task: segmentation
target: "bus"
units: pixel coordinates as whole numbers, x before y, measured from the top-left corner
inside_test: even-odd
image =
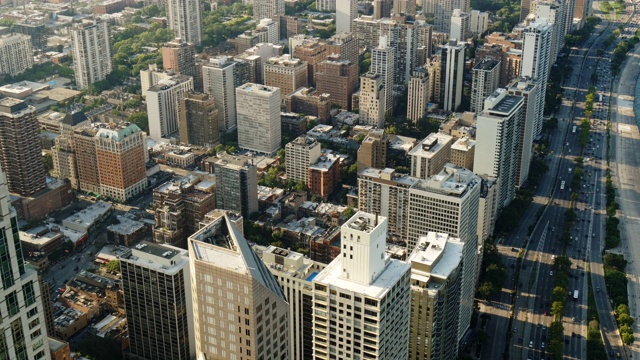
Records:
[[[573,126],[572,131],[572,133],[576,133],[577,127],[578,126]]]
[[[560,190],[564,190],[565,186],[565,181],[562,181],[560,186]]]
[[[573,297],[574,301],[576,301],[577,300],[579,295],[579,291],[578,290],[574,290]]]

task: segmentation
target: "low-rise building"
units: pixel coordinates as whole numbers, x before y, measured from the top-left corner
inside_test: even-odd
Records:
[[[107,226],[107,235],[110,242],[118,244],[118,245],[131,246],[144,238],[148,234],[147,227],[143,222],[136,221],[124,216],[117,215],[118,223]]]
[[[110,214],[112,209],[112,204],[100,201],[66,218],[62,221],[62,225],[68,228],[81,232],[87,232],[94,228],[99,223],[107,218]]]

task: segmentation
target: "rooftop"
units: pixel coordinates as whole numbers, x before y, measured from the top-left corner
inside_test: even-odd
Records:
[[[410,156],[415,156],[425,158],[431,158],[437,154],[440,150],[444,148],[446,144],[450,144],[453,140],[452,136],[440,133],[431,133],[424,139],[417,144],[409,153]]]
[[[130,219],[126,217],[118,215],[117,219],[120,223],[109,225],[107,228],[108,230],[118,234],[128,235],[132,234],[141,229],[145,226],[144,223]]]
[[[506,95],[500,102],[490,109],[490,112],[496,112],[504,114],[510,114],[519,104],[523,102],[523,97],[511,95]]]
[[[476,142],[468,137],[464,136],[455,141],[451,148],[452,150],[467,151],[472,148],[474,147]]]
[[[160,245],[146,241],[142,241],[128,252],[121,256],[121,260],[146,268],[167,274],[174,274],[189,265],[188,255],[186,250],[167,245]]]
[[[69,224],[77,224],[84,228],[88,228],[100,217],[111,210],[112,206],[111,204],[104,202],[100,201],[84,209],[79,211],[63,220],[63,225],[69,227]]]
[[[447,279],[452,272],[458,267],[462,259],[462,255],[463,245],[458,238],[454,238],[445,233],[428,232],[427,236],[421,236],[418,241],[414,250],[406,260],[412,265],[412,279],[421,281],[427,283],[432,276],[442,279]],[[437,290],[438,284],[434,284]]]
[[[450,164],[446,164],[444,169],[439,173],[425,180],[418,180],[411,189],[415,189],[443,194],[449,196],[459,197],[461,198],[465,196],[468,190],[469,190],[480,184],[480,178],[471,171],[455,165]]]
[[[54,227],[50,228],[46,226],[40,226],[24,231],[19,231],[19,237],[21,242],[28,243],[32,245],[41,246],[58,239],[65,235],[59,231],[59,228]]]
[[[276,87],[268,86],[259,84],[251,83],[245,83],[245,84],[235,89],[240,92],[268,95],[272,93],[281,91]]]
[[[364,168],[358,175],[359,179],[361,177],[368,178],[374,180],[380,180],[395,184],[402,185],[406,187],[410,187],[416,183],[418,179],[405,174],[400,174],[396,173],[394,169],[388,168],[383,169],[369,168]]]
[[[487,58],[480,61],[482,62],[477,63],[473,69],[476,70],[485,71],[489,71],[495,68],[499,63],[499,61],[491,58]]]
[[[340,160],[340,156],[333,154],[323,154],[323,155],[319,157],[318,161],[314,164],[309,165],[309,169],[317,170],[322,171],[328,171],[333,165],[335,163]]]
[[[363,232],[369,233],[380,226],[384,226],[383,223],[386,217],[381,216],[361,211],[359,211],[354,215],[342,225],[343,228],[347,228]]]

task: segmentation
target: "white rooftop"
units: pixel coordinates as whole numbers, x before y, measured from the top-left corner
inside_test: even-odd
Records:
[[[146,268],[167,274],[172,275],[189,266],[188,251],[168,245],[161,245],[144,241],[132,247],[130,254],[126,254],[121,257],[121,260]]]
[[[464,244],[457,238],[450,237],[445,233],[440,233],[430,232],[425,236],[421,236],[417,243],[415,248],[407,260],[412,266],[412,279],[428,282],[431,276],[446,279],[458,267],[462,259],[462,252]]]
[[[424,139],[419,142],[409,153],[410,156],[418,156],[424,158],[431,158],[437,154],[447,143],[451,143],[453,139],[452,136],[440,133],[431,133]]]
[[[410,186],[414,185],[418,180],[418,179],[405,174],[400,174],[396,173],[394,169],[388,168],[383,169],[369,168],[364,168],[359,174],[359,176],[363,176],[375,179],[386,180],[399,184]]]
[[[467,151],[474,147],[476,142],[468,137],[464,136],[459,139],[452,145],[451,149],[454,150]]]

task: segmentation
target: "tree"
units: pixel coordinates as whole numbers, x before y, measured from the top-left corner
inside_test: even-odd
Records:
[[[558,319],[562,316],[564,308],[564,306],[562,302],[558,301],[554,301],[552,304],[551,308],[551,312],[553,316],[557,319]]]
[[[286,152],[285,149],[279,149],[277,152],[277,157],[281,159],[281,161],[285,161]]]
[[[618,325],[621,326],[626,325],[630,327],[634,322],[634,319],[628,314],[622,313],[624,314],[620,314],[617,319]]]
[[[128,116],[127,121],[136,125],[142,130],[148,133],[149,129],[148,116],[147,112],[137,112]]]
[[[343,213],[344,217],[347,219],[351,218],[355,213],[355,210],[351,207],[347,207],[347,208]]]
[[[301,180],[294,186],[294,189],[298,191],[307,192],[309,189],[307,185]]]
[[[118,260],[111,260],[106,264],[106,268],[107,272],[111,273],[115,273],[120,272],[120,261]]]
[[[478,289],[478,297],[482,299],[488,300],[493,292],[493,288],[492,284],[488,281],[484,281]]]
[[[46,153],[43,157],[43,163],[47,172],[51,172],[53,169],[54,168],[53,161],[52,157],[50,153]]]

